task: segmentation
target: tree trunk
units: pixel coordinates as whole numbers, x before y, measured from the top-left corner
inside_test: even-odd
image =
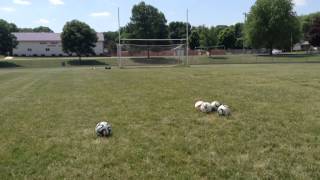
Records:
[[[78,55],[79,65],[81,64],[81,55]]]
[[[270,43],[269,55],[272,56],[273,56],[273,52],[272,54],[273,49],[273,45],[271,44]]]

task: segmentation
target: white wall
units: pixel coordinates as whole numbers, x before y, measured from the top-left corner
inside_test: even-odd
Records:
[[[62,43],[60,42],[19,42],[18,46],[14,49],[13,50],[13,55],[24,56],[22,55],[31,56],[35,55],[39,56],[43,56],[41,55],[48,56],[54,56],[52,55],[59,56],[60,54],[64,56],[68,55],[66,54],[62,51]],[[94,49],[94,50],[97,56],[98,55],[103,54],[104,49],[103,46],[103,42],[97,42],[96,46]],[[46,48],[51,49],[48,51],[46,51]],[[28,49],[30,49],[33,51],[28,51]]]

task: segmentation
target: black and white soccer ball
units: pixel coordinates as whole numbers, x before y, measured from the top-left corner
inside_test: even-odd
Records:
[[[195,108],[198,110],[200,110],[201,105],[205,102],[201,101],[197,101],[195,104]]]
[[[225,105],[221,105],[221,107],[220,105],[217,111],[220,116],[227,116],[231,115],[231,111],[229,107],[230,106]]]
[[[221,107],[221,103],[218,101],[214,101],[211,103],[212,109],[212,111],[217,111],[219,107],[220,105]]]
[[[200,111],[204,113],[208,113],[212,112],[212,107],[210,103],[206,102],[202,103],[200,107]]]
[[[112,128],[110,124],[107,122],[101,122],[97,124],[95,130],[95,131],[97,135],[97,136],[102,137],[107,137],[111,136],[112,132]]]

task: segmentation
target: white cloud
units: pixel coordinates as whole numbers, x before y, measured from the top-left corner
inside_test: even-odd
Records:
[[[111,16],[111,13],[106,11],[104,12],[95,12],[90,14],[90,16],[95,17],[107,17]]]
[[[42,18],[38,19],[40,20],[33,21],[37,24],[46,25],[50,23],[50,21],[46,19]]]
[[[22,5],[29,5],[32,3],[30,1],[26,0],[13,0],[14,5],[15,4]]]
[[[64,1],[62,0],[49,0],[49,2],[53,5],[63,5],[64,3]]]
[[[307,4],[307,0],[293,0],[294,4],[297,6],[303,6]]]
[[[0,11],[7,12],[13,12],[16,10],[14,8],[10,7],[0,7]]]

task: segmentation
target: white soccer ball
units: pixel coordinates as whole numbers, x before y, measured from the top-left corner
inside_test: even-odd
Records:
[[[214,101],[211,103],[212,109],[213,111],[217,111],[219,107],[220,105],[221,107],[221,103],[218,101]]]
[[[231,110],[230,110],[229,106],[225,105],[221,105],[221,107],[220,105],[217,111],[220,116],[229,116],[231,114]]]
[[[201,112],[206,113],[212,112],[212,107],[210,103],[206,102],[205,102],[201,104],[200,109]]]
[[[198,110],[200,110],[201,105],[205,102],[201,101],[197,101],[195,104],[195,108]]]
[[[97,124],[95,130],[95,131],[97,135],[97,136],[102,137],[107,137],[111,135],[112,133],[112,129],[111,125],[107,122],[101,122]]]

